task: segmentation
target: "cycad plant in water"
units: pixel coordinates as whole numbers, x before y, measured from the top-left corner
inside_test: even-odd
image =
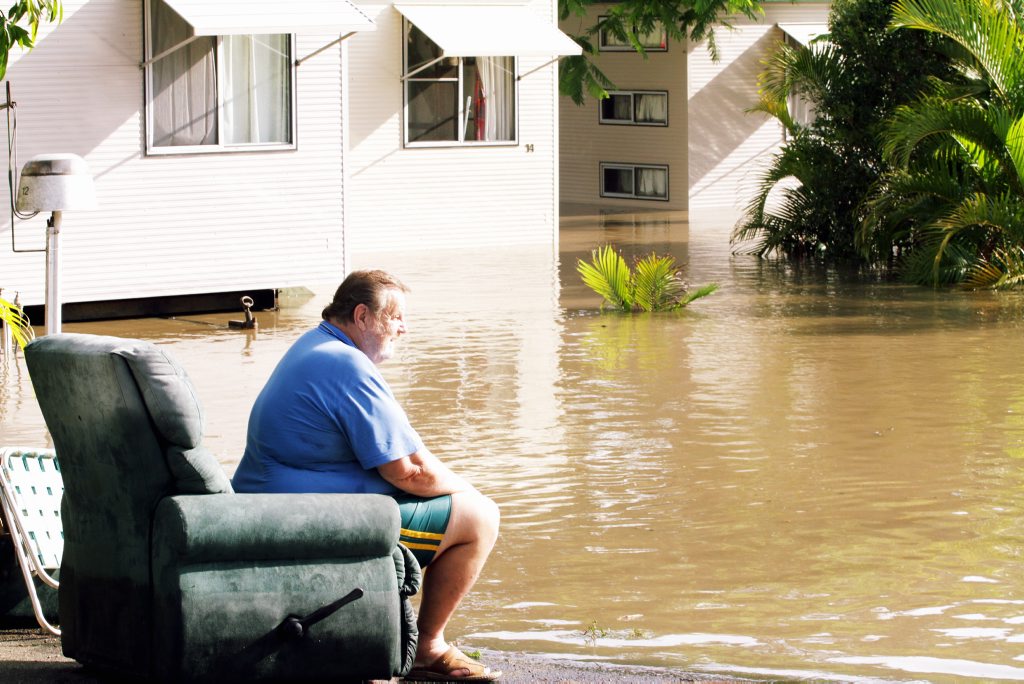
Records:
[[[634,268],[630,268],[621,254],[610,245],[605,245],[592,251],[591,263],[578,260],[577,269],[586,285],[603,298],[604,303],[624,312],[647,311],[668,311],[681,309],[697,299],[707,296],[719,288],[714,282],[692,291],[688,291],[682,279],[674,257],[667,255],[662,256],[652,253],[635,261]]]
[[[27,317],[21,307],[0,297],[0,321],[4,325],[9,326],[11,330],[13,338],[21,348],[34,338],[34,332]]]

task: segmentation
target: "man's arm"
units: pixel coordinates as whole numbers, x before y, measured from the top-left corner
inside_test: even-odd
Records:
[[[467,481],[454,473],[427,449],[424,448],[406,457],[378,466],[378,472],[387,482],[407,493],[424,497],[438,496],[474,489]]]

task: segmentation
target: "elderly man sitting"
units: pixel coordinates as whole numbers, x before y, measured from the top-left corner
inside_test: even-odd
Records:
[[[494,681],[501,675],[470,659],[445,640],[444,629],[459,604],[476,581],[497,538],[500,515],[496,504],[451,470],[426,448],[376,366],[392,356],[395,342],[407,331],[403,319],[407,287],[384,271],[357,271],[349,275],[337,290],[318,327],[302,335],[282,358],[254,404],[249,421],[246,449],[232,482],[237,492],[316,492],[389,494],[398,501],[402,519],[401,542],[411,549],[425,571],[422,598],[418,617],[419,639],[416,663],[408,679],[454,681]]]

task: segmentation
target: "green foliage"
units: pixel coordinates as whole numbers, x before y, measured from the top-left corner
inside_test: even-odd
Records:
[[[587,94],[596,99],[603,99],[608,97],[608,89],[614,89],[614,85],[607,76],[590,61],[588,55],[593,53],[585,50],[584,55],[564,57],[559,63],[559,88],[561,94],[570,97],[577,106],[582,105]]]
[[[577,269],[584,283],[603,298],[602,307],[605,303],[622,312],[679,310],[697,299],[710,295],[719,287],[715,284],[706,285],[689,293],[682,280],[674,258],[670,255],[659,256],[654,253],[636,260],[633,269],[628,266],[623,256],[610,245],[605,245],[592,251],[592,259],[590,263],[579,259]]]
[[[762,255],[774,253],[790,257],[873,264],[886,261],[892,256],[893,244],[868,241],[858,245],[858,231],[868,210],[862,202],[890,165],[883,156],[878,138],[892,112],[927,88],[931,78],[949,73],[948,58],[938,50],[940,41],[928,35],[888,31],[893,0],[835,0],[830,14],[829,33],[806,47],[780,45],[759,78],[761,101],[752,109],[775,117],[786,129],[788,139],[761,179],[758,191],[731,237],[737,250]],[[798,95],[814,104],[815,120],[804,126],[793,120],[788,105],[789,96]]]
[[[596,620],[590,623],[581,633],[581,635],[587,644],[592,646],[596,644],[598,638],[607,636],[608,630],[599,626]]]
[[[895,7],[892,24],[898,33],[939,37],[953,67],[947,77],[931,81],[928,93],[898,108],[884,132],[884,158],[894,167],[882,177],[869,201],[861,238],[865,244],[883,243],[897,235],[907,246],[902,275],[912,282],[936,285],[957,283],[970,287],[1006,288],[1024,285],[1024,58],[1024,23],[1021,0],[998,2],[970,0],[901,0]]]
[[[60,23],[64,17],[61,0],[17,0],[5,14],[0,11],[0,81],[4,78],[7,70],[9,53],[17,45],[24,49],[30,49],[34,47],[40,23],[44,21]]]
[[[569,97],[578,105],[583,103],[587,95],[599,99],[607,97],[607,90],[615,86],[591,60],[598,53],[597,40],[602,29],[622,40],[629,42],[638,53],[647,55],[638,36],[664,27],[670,40],[682,42],[689,40],[694,42],[707,41],[708,48],[716,59],[715,26],[728,26],[729,18],[741,15],[754,19],[763,13],[759,0],[622,0],[610,3],[600,0],[558,0],[559,18],[563,21],[571,16],[584,17],[591,5],[601,5],[604,19],[582,28],[579,34],[570,36],[584,49],[581,56],[563,58],[559,65],[559,86],[561,94]]]
[[[13,338],[20,347],[23,347],[34,338],[34,333],[29,320],[22,309],[14,304],[0,297],[0,320],[6,325],[10,327]]]

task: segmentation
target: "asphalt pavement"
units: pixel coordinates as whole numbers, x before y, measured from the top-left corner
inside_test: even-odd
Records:
[[[684,682],[748,682],[752,680],[731,679],[658,668],[631,667],[589,662],[581,663],[522,653],[501,652],[481,650],[481,659],[493,669],[503,671],[501,682],[508,684],[593,684],[605,682],[619,682],[633,684],[668,684]],[[0,630],[0,681],[4,684],[101,684],[108,681],[96,677],[76,662],[62,656],[59,638],[45,634],[36,627],[18,626]]]

